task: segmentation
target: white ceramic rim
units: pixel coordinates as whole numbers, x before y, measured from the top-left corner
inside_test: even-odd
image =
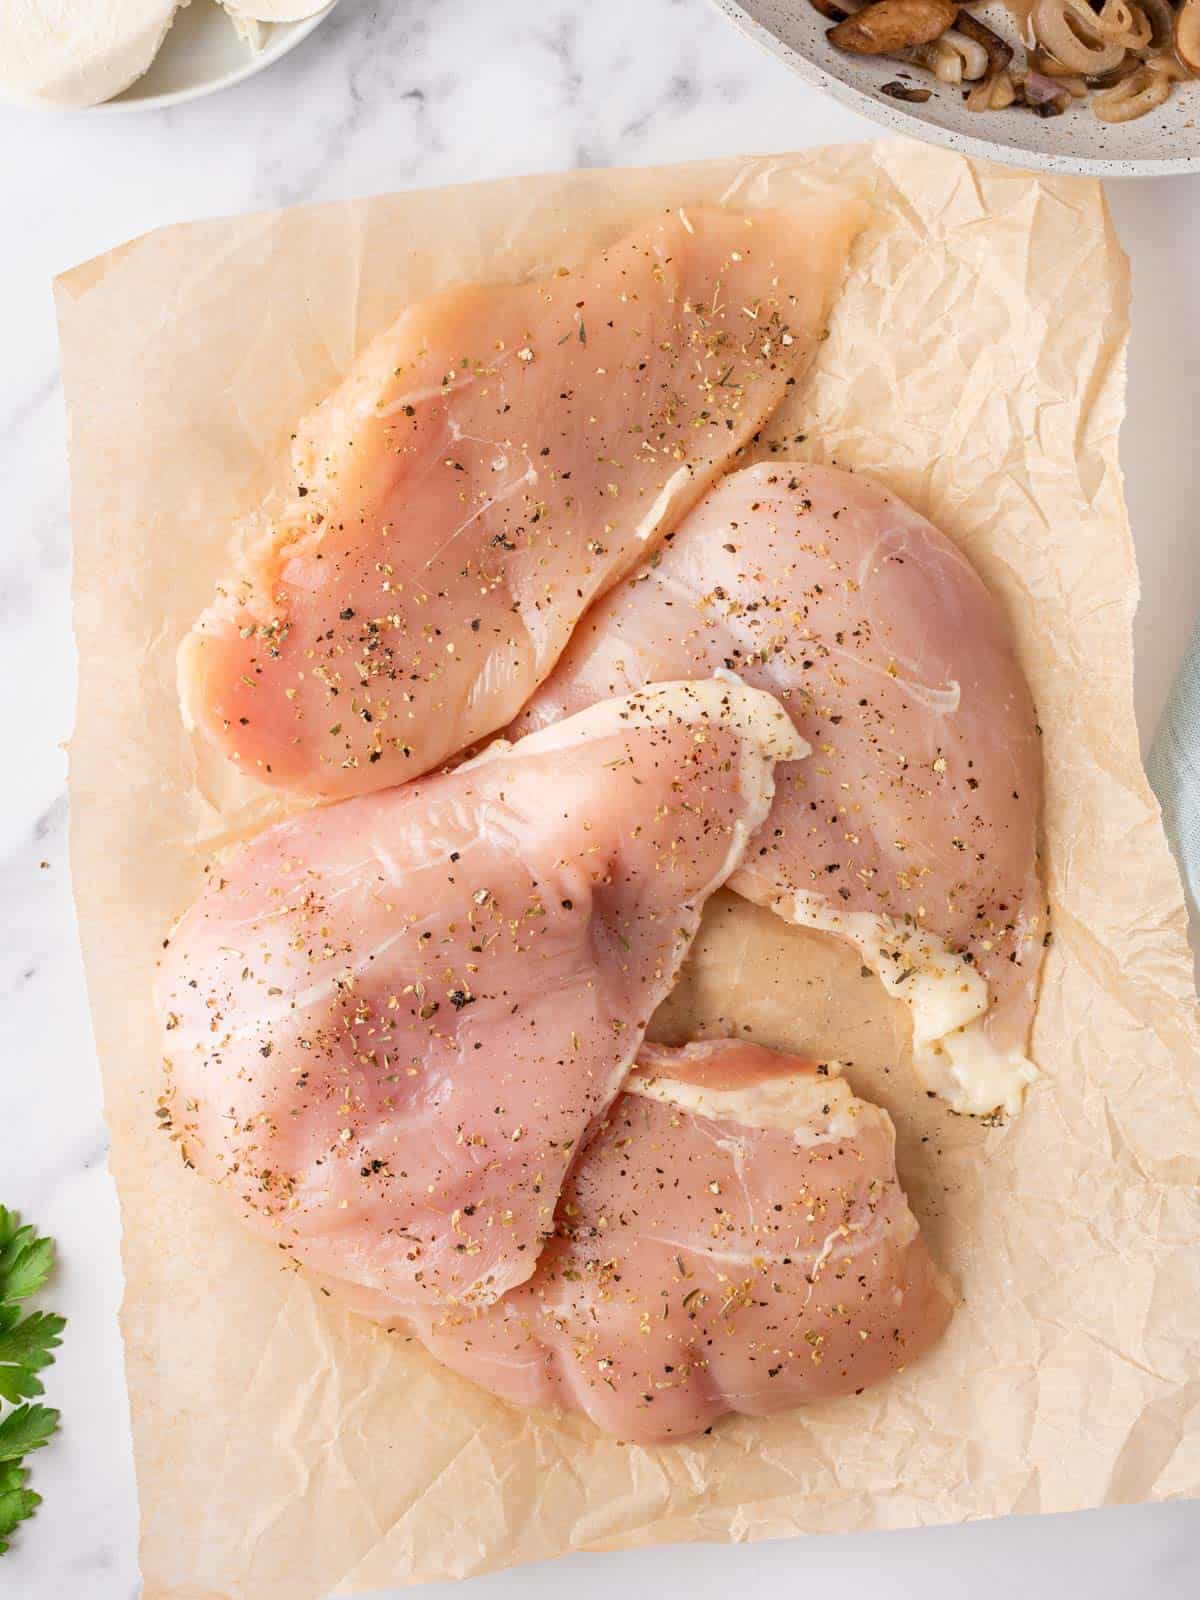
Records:
[[[1200,171],[1200,157],[1125,159],[1092,159],[1022,149],[946,129],[926,121],[896,105],[888,105],[838,79],[751,17],[737,0],[711,0],[721,14],[767,52],[782,60],[805,81],[819,88],[853,110],[881,124],[909,136],[992,161],[1077,176],[1115,177],[1160,177]]]
[[[80,114],[132,114],[179,105],[234,86],[280,60],[296,47],[327,19],[337,4],[337,0],[329,0],[328,4],[313,16],[288,24],[273,24],[288,30],[256,55],[252,53],[244,65],[207,82],[200,83],[188,88],[127,100],[120,96],[93,106],[70,108],[49,108],[60,112],[65,109]]]

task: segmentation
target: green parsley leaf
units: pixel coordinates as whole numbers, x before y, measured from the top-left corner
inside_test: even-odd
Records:
[[[0,1466],[0,1556],[9,1550],[8,1536],[12,1533],[20,1522],[30,1517],[41,1502],[41,1496],[26,1487],[28,1470],[12,1464]]]
[[[0,1419],[0,1556],[9,1551],[9,1535],[41,1504],[41,1496],[27,1487],[28,1475],[23,1458],[46,1444],[59,1425],[58,1410],[29,1400],[44,1393],[39,1373],[52,1363],[65,1322],[62,1317],[42,1311],[24,1311],[21,1304],[44,1285],[54,1264],[54,1242],[39,1236],[31,1225],[22,1225],[18,1214],[0,1206],[0,1405],[6,1401],[11,1408]]]
[[[29,1452],[45,1445],[58,1427],[59,1413],[56,1409],[37,1404],[24,1404],[9,1412],[0,1422],[0,1463],[19,1461]]]
[[[53,1265],[54,1246],[50,1238],[38,1238],[32,1225],[20,1226],[17,1214],[0,1206],[0,1301],[7,1303],[27,1298],[43,1286]]]
[[[52,1351],[62,1343],[60,1337],[66,1319],[49,1313],[33,1312],[21,1318],[15,1306],[0,1306],[0,1398],[13,1403],[44,1393],[43,1386],[36,1374],[55,1360]]]

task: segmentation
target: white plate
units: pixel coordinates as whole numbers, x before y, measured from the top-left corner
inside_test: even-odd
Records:
[[[1060,172],[1106,176],[1157,176],[1200,169],[1200,81],[1177,85],[1168,101],[1157,111],[1125,124],[1103,124],[1080,102],[1060,117],[1043,119],[1023,107],[1001,112],[973,113],[964,107],[961,91],[894,60],[851,55],[835,50],[824,38],[830,25],[807,0],[712,0],[719,10],[752,38],[792,67],[801,78],[826,90],[853,109],[897,131],[1002,162]],[[905,105],[880,94],[881,87],[901,72],[910,72],[912,84],[934,90],[924,105]],[[1003,6],[990,6],[983,11],[990,24],[1016,38]]]
[[[161,49],[147,73],[114,98],[90,108],[88,112],[123,112],[156,109],[179,104],[231,86],[263,70],[292,50],[328,17],[338,0],[333,0],[318,14],[298,22],[264,24],[265,44],[256,53],[238,36],[229,17],[214,0],[193,0],[177,14]]]

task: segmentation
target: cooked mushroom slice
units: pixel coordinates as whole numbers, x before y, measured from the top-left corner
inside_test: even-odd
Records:
[[[1163,105],[1170,92],[1170,74],[1155,63],[1145,63],[1132,74],[1113,87],[1095,95],[1091,103],[1097,119],[1111,123],[1118,123],[1133,120]]]
[[[899,101],[917,104],[923,104],[931,98],[932,92],[929,88],[921,88],[906,84],[898,80],[893,80],[881,86],[881,93]]]
[[[892,54],[912,46],[931,42],[953,24],[958,9],[952,0],[875,0],[862,10],[847,18],[828,31],[827,38],[836,48],[852,53],[875,55]]]
[[[1189,71],[1200,72],[1200,0],[1185,0],[1175,18],[1174,37],[1175,50],[1180,60]]]
[[[836,4],[831,0],[810,0],[810,3],[818,13],[832,23],[840,23],[859,9],[858,0],[849,0],[843,5]]]
[[[1097,14],[1082,0],[1038,0],[1031,15],[1031,26],[1038,43],[1070,72],[1091,75],[1112,70],[1124,59],[1125,46],[1101,35]]]
[[[1169,0],[1138,0],[1139,8],[1147,18],[1151,30],[1150,45],[1155,49],[1169,49],[1173,46],[1176,23],[1176,11]]]

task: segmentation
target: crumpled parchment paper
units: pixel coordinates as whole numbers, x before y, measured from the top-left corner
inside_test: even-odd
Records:
[[[991,169],[937,149],[890,143],[654,170],[572,173],[171,227],[78,268],[57,284],[71,437],[80,700],[70,766],[75,887],[124,1224],[124,1329],[140,1495],[146,1600],[294,1600],[485,1570],[577,1549],[900,1526],[1200,1493],[1200,1047],[1179,884],[1139,762],[1131,697],[1135,570],[1117,463],[1128,305],[1127,271],[1097,184]],[[155,1128],[160,1056],[149,996],[158,948],[219,840],[262,824],[275,803],[199,765],[176,708],[174,648],[226,563],[227,524],[270,483],[296,417],[335,383],[363,343],[410,300],[459,280],[525,276],[577,260],[660,206],[722,200],[741,207],[783,204],[817,180],[853,186],[874,206],[814,370],[760,448],[869,469],[961,542],[1006,607],[1039,708],[1046,754],[1045,858],[1054,922],[1033,1046],[1044,1075],[1020,1120],[986,1128],[917,1095],[903,1064],[904,1025],[852,954],[723,895],[713,905],[684,982],[655,1024],[660,1037],[730,1030],[850,1059],[852,1079],[896,1114],[903,1176],[964,1305],[936,1352],[881,1390],[763,1421],[732,1419],[696,1441],[653,1450],[620,1445],[578,1418],[519,1413],[438,1368],[417,1348],[345,1313],[239,1225]]]

